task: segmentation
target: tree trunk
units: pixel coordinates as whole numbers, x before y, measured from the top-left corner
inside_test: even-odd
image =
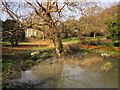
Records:
[[[18,44],[20,40],[20,36],[21,37],[18,33],[13,33],[10,37],[10,42],[12,47],[16,47],[20,45]]]
[[[15,41],[11,40],[10,39],[11,47],[14,47],[14,42]]]
[[[96,36],[96,32],[94,32],[94,40]]]
[[[84,36],[82,36],[82,35],[79,30],[78,36],[80,41],[79,42],[79,43],[82,48],[82,44],[83,44],[85,40]]]
[[[59,32],[57,35],[56,34],[52,40],[54,44],[56,55],[56,57],[61,57],[61,54],[63,50],[63,47],[61,39],[61,34]]]
[[[19,46],[18,41],[15,41],[15,47],[18,47]]]
[[[11,34],[10,39],[11,47],[12,47],[16,46],[14,44],[14,34]]]

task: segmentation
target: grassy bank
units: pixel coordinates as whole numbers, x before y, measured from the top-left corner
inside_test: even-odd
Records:
[[[54,49],[53,48],[45,47],[34,47],[34,46],[26,50],[21,51],[17,51],[16,53],[16,51],[8,53],[3,53],[2,56],[3,56],[2,63],[3,75],[3,79],[5,79],[17,77],[20,75],[20,71],[23,70],[24,70],[33,66],[34,65],[41,63],[41,62],[54,57],[55,53]],[[104,49],[98,48],[88,48],[80,47],[79,42],[78,44],[79,40],[79,39],[75,37],[76,38],[70,38],[64,39],[62,40],[63,44],[67,44],[65,48],[64,49],[65,52],[62,53],[63,57],[75,57],[71,60],[75,63],[76,63],[75,58],[76,57],[76,59],[77,59],[83,55],[87,55],[87,53],[96,53],[101,55],[103,54],[104,56],[102,57],[105,57],[112,58],[117,60],[120,59],[120,51],[116,51],[113,49],[109,49],[109,50],[104,47]],[[101,69],[105,69],[103,68],[105,67],[111,68],[109,61],[107,62],[109,63],[105,62],[108,63],[100,67],[104,67]],[[39,52],[39,54],[34,56],[31,56],[32,51],[33,52],[37,52],[35,51]],[[27,46],[31,45],[27,42],[21,42],[20,45],[29,45]],[[3,45],[4,48],[4,45],[10,45],[10,43],[6,42],[4,42]],[[79,56],[76,56],[77,54],[78,52],[79,54]],[[100,44],[99,47],[101,47]],[[93,56],[91,59],[92,60]],[[105,70],[107,70],[106,68]]]

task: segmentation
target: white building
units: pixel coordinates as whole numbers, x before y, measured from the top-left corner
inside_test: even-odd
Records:
[[[45,37],[44,33],[36,29],[28,28],[25,32],[25,37],[34,37],[42,39],[44,37]]]

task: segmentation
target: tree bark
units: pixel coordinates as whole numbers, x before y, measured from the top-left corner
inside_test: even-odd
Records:
[[[16,46],[14,44],[14,34],[11,34],[10,39],[11,47],[12,47]]]
[[[61,53],[63,52],[63,46],[61,38],[61,34],[60,33],[56,33],[58,34],[54,36],[52,40],[55,48],[56,56],[56,57],[60,58],[58,57],[61,57]]]
[[[15,41],[11,40],[10,39],[11,47],[14,47],[14,42]]]
[[[96,36],[96,32],[94,32],[94,40]]]
[[[15,47],[18,47],[19,46],[18,41],[15,41]]]

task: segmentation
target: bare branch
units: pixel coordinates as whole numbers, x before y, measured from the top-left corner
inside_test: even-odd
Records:
[[[9,15],[10,17],[16,21],[21,24],[21,20],[20,22],[18,15],[14,13],[14,12],[9,9],[6,2],[2,1],[2,5],[4,6],[5,10]]]
[[[34,9],[37,15],[39,15],[39,13],[34,5],[27,0],[25,0],[27,3],[28,4]]]

